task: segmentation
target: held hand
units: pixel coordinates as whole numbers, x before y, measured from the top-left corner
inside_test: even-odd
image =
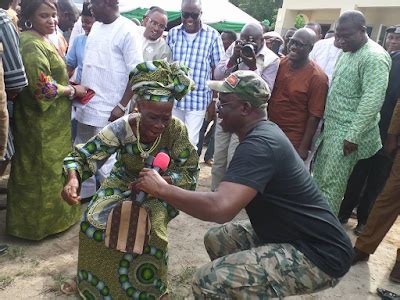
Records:
[[[358,149],[358,145],[350,142],[346,140],[344,140],[343,145],[343,152],[344,156],[348,156],[349,155]]]
[[[74,85],[73,87],[75,90],[75,97],[79,98],[83,98],[87,93],[87,88],[81,85]]]
[[[251,56],[246,56],[242,54],[241,55],[242,61],[248,66],[250,70],[254,71],[257,70],[256,59],[255,53],[253,51]]]
[[[302,160],[304,161],[308,158],[309,152],[307,149],[302,149],[304,148],[300,147],[297,149],[296,150]]]
[[[134,188],[145,192],[152,195],[157,198],[158,198],[162,197],[163,193],[165,190],[169,185],[161,176],[159,173],[154,170],[145,168],[139,173],[139,177],[136,184],[135,183]]]
[[[385,154],[391,157],[394,155],[397,148],[397,137],[396,135],[388,134],[384,145],[384,150]]]
[[[74,205],[79,204],[81,199],[79,195],[80,191],[79,181],[77,177],[75,176],[71,176],[68,180],[67,184],[64,187],[62,192],[61,193],[62,198],[70,205]]]
[[[111,114],[108,120],[108,121],[112,122],[124,116],[125,113],[124,112],[120,107],[116,106],[111,112]]]

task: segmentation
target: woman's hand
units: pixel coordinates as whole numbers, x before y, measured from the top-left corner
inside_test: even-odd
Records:
[[[70,172],[68,176],[68,180],[61,193],[62,198],[70,205],[74,205],[79,204],[81,199],[79,195],[80,193],[80,183],[75,171],[71,172]]]
[[[83,98],[87,93],[87,88],[81,85],[74,85],[73,87],[75,90],[75,97],[79,98]]]
[[[165,195],[166,189],[170,186],[167,182],[159,173],[154,170],[145,168],[139,173],[139,177],[134,187],[135,189],[140,190],[152,195],[157,198],[159,198]]]

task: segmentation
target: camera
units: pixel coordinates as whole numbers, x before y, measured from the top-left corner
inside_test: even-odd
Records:
[[[258,50],[257,43],[256,43],[252,41],[245,41],[247,42],[240,41],[240,43],[242,46],[241,52],[243,56],[250,57],[252,56],[252,53],[257,53]]]

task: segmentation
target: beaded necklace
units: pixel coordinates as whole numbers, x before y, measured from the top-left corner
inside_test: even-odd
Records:
[[[142,146],[140,142],[140,134],[139,130],[140,124],[140,117],[139,115],[136,119],[136,127],[137,145],[138,149],[143,160],[147,159],[149,157],[150,153],[154,151],[158,146],[160,142],[162,134],[159,135],[156,139],[153,144],[149,149],[145,151]]]

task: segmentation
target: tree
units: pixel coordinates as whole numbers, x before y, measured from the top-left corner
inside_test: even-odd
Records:
[[[270,22],[272,27],[273,27],[276,20],[277,11],[282,5],[283,0],[228,0],[232,3],[253,17],[261,22],[267,20]]]
[[[299,29],[304,27],[306,23],[305,20],[304,16],[300,14],[295,17],[295,28]]]

